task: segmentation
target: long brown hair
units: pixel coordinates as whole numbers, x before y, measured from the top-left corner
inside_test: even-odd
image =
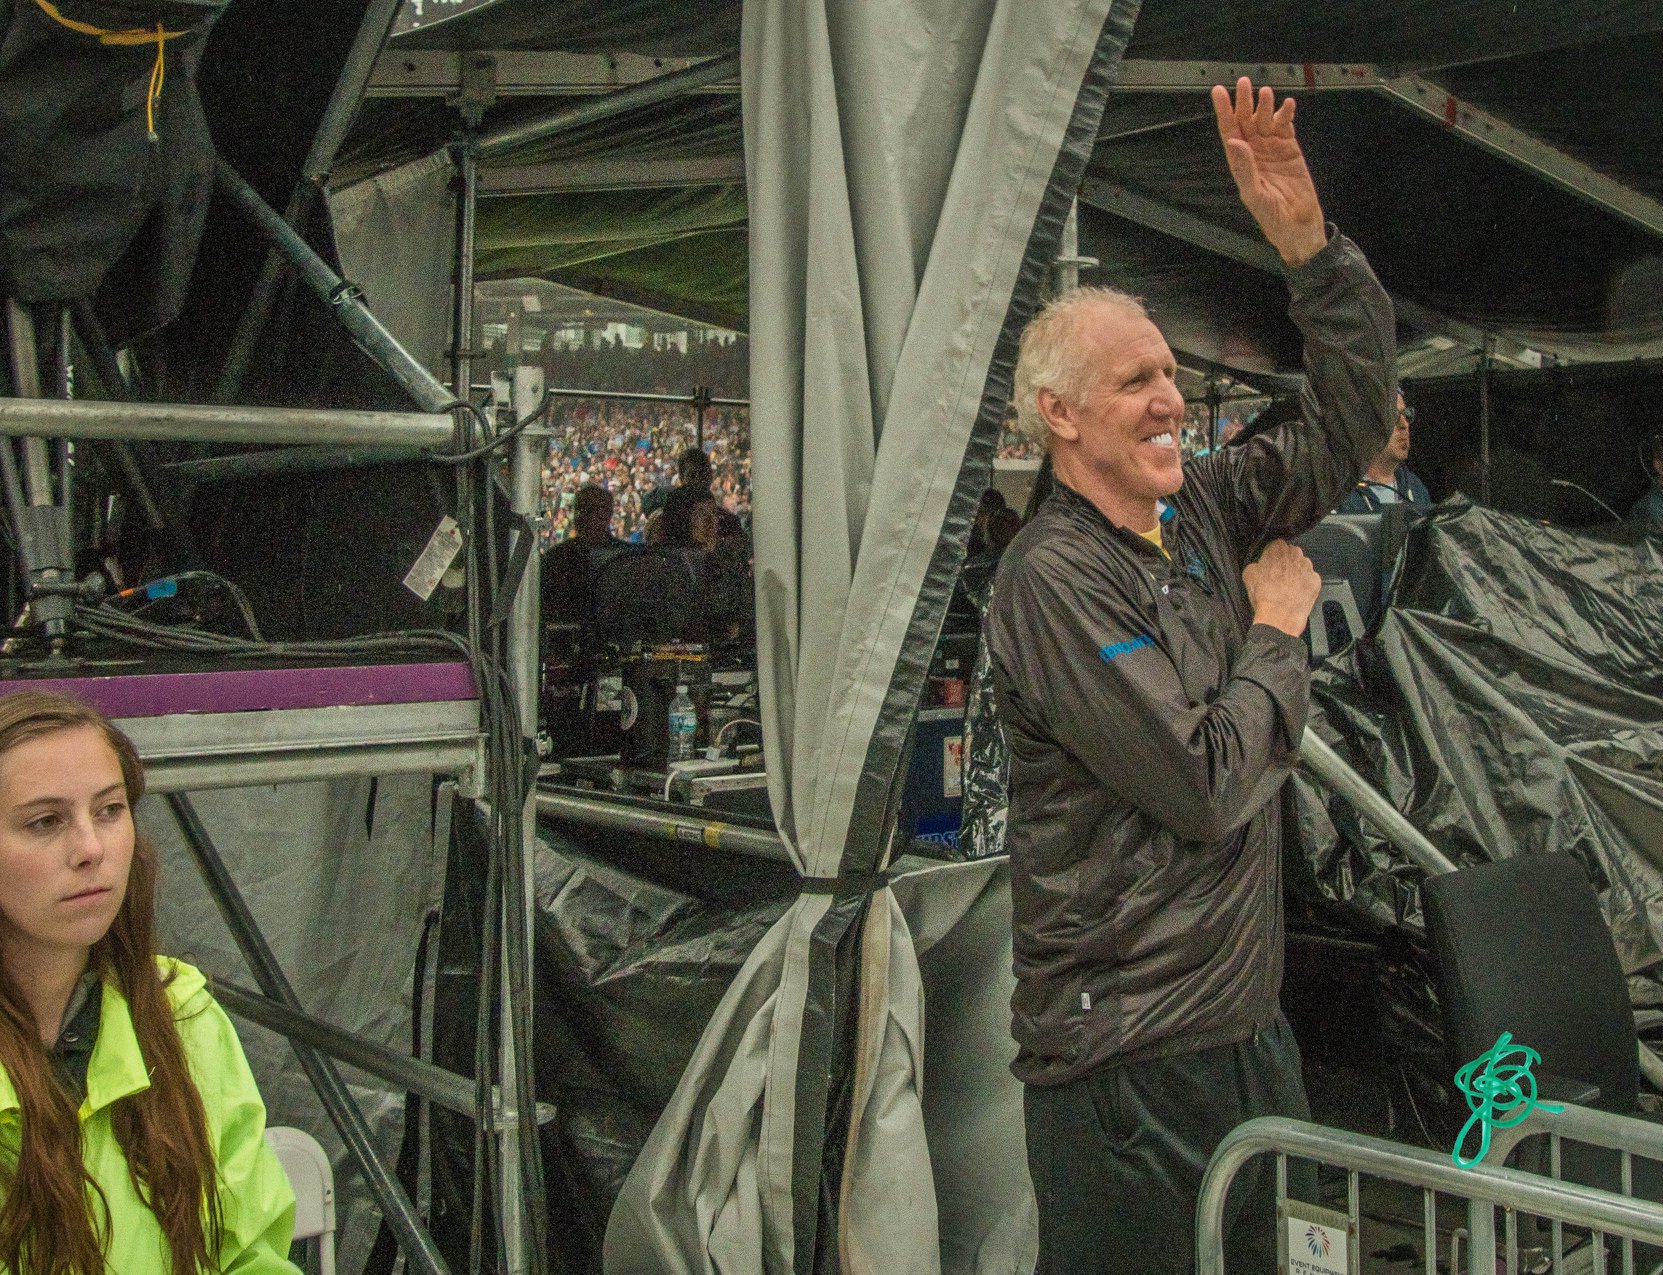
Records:
[[[223,1218],[204,1107],[191,1076],[153,948],[157,863],[155,848],[137,831],[125,898],[109,930],[90,950],[89,969],[118,989],[128,1004],[138,1044],[152,1081],[148,1088],[113,1104],[110,1120],[135,1190],[155,1215],[170,1248],[172,1275],[216,1270],[223,1233]],[[18,986],[0,964],[0,1063],[16,1088],[22,1113],[16,1163],[0,1163],[0,1268],[25,1275],[101,1275],[110,1216],[107,1201],[84,1167],[78,1112],[53,1071],[37,1025]],[[25,691],[0,698],[0,757],[24,741],[60,730],[88,726],[98,728],[119,759],[130,810],[135,809],[145,787],[142,766],[132,742],[97,711],[72,697]],[[102,1216],[95,1219],[88,1205],[95,1198]]]

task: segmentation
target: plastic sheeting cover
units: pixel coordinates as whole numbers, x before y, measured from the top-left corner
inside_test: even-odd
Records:
[[[380,1045],[406,1051],[411,1041],[411,989],[422,922],[442,883],[443,851],[434,847],[430,777],[413,775],[203,791],[191,798],[304,1011]],[[264,1028],[233,1018],[268,1109],[268,1123],[298,1126],[320,1139],[334,1162],[338,1206],[337,1265],[342,1275],[363,1271],[382,1220],[375,1203],[285,1039]],[[246,988],[259,988],[217,910],[165,805],[152,796],[139,806],[139,827],[156,843],[163,868],[158,904],[158,947]],[[394,1161],[404,1125],[404,1095],[352,1068],[342,1068],[385,1164]]]
[[[1477,506],[1450,505],[1437,511],[1412,532],[1391,605],[1376,633],[1314,676],[1312,725],[1449,856],[1469,864],[1542,851],[1573,854],[1590,868],[1638,1007],[1663,1005],[1663,610],[1663,541],[1630,528],[1588,533],[1550,526]],[[1303,773],[1297,779],[1296,839],[1322,897],[1364,926],[1419,930],[1418,875],[1336,798],[1321,796]]]
[[[598,1271],[601,1238],[616,1196],[723,993],[752,949],[784,911],[795,891],[796,874],[781,865],[615,833],[544,821],[535,851],[534,988],[537,1099],[555,1104],[558,1118],[543,1130],[542,1148],[550,1201],[553,1271]],[[471,1075],[477,990],[475,913],[484,869],[475,839],[459,837],[451,874],[435,1014],[440,1062]],[[471,1202],[470,1123],[439,1112],[436,1189],[442,1216],[462,1219],[462,1246]],[[465,1262],[465,1247],[448,1254]]]

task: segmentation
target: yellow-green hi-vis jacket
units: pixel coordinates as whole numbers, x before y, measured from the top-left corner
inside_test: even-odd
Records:
[[[188,963],[158,957],[167,992],[192,1075],[203,1101],[220,1186],[225,1235],[217,1269],[227,1275],[297,1275],[287,1257],[294,1225],[295,1199],[283,1170],[264,1139],[265,1110],[237,1036],[225,1013],[208,992],[203,974]],[[111,1123],[112,1106],[151,1084],[124,997],[107,983],[103,986],[98,1034],[88,1066],[87,1097],[80,1109],[85,1164],[110,1205],[107,1275],[168,1275],[172,1268],[167,1243],[152,1211],[137,1197]],[[0,1156],[15,1158],[21,1114],[12,1079],[0,1068]]]

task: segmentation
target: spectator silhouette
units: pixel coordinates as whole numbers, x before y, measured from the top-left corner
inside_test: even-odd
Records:
[[[610,532],[615,502],[607,488],[592,484],[579,489],[573,500],[573,535],[544,553],[541,568],[541,610],[543,623],[585,623],[589,617],[594,573],[609,558],[628,546]]]

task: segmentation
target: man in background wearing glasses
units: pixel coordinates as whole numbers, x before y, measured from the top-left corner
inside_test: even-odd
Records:
[[[1415,417],[1415,409],[1406,405],[1401,392],[1396,397],[1397,415],[1396,426],[1385,447],[1370,463],[1356,486],[1339,505],[1336,512],[1347,514],[1376,512],[1387,504],[1404,503],[1418,507],[1428,507],[1432,502],[1424,483],[1406,464],[1410,450],[1410,427]]]

